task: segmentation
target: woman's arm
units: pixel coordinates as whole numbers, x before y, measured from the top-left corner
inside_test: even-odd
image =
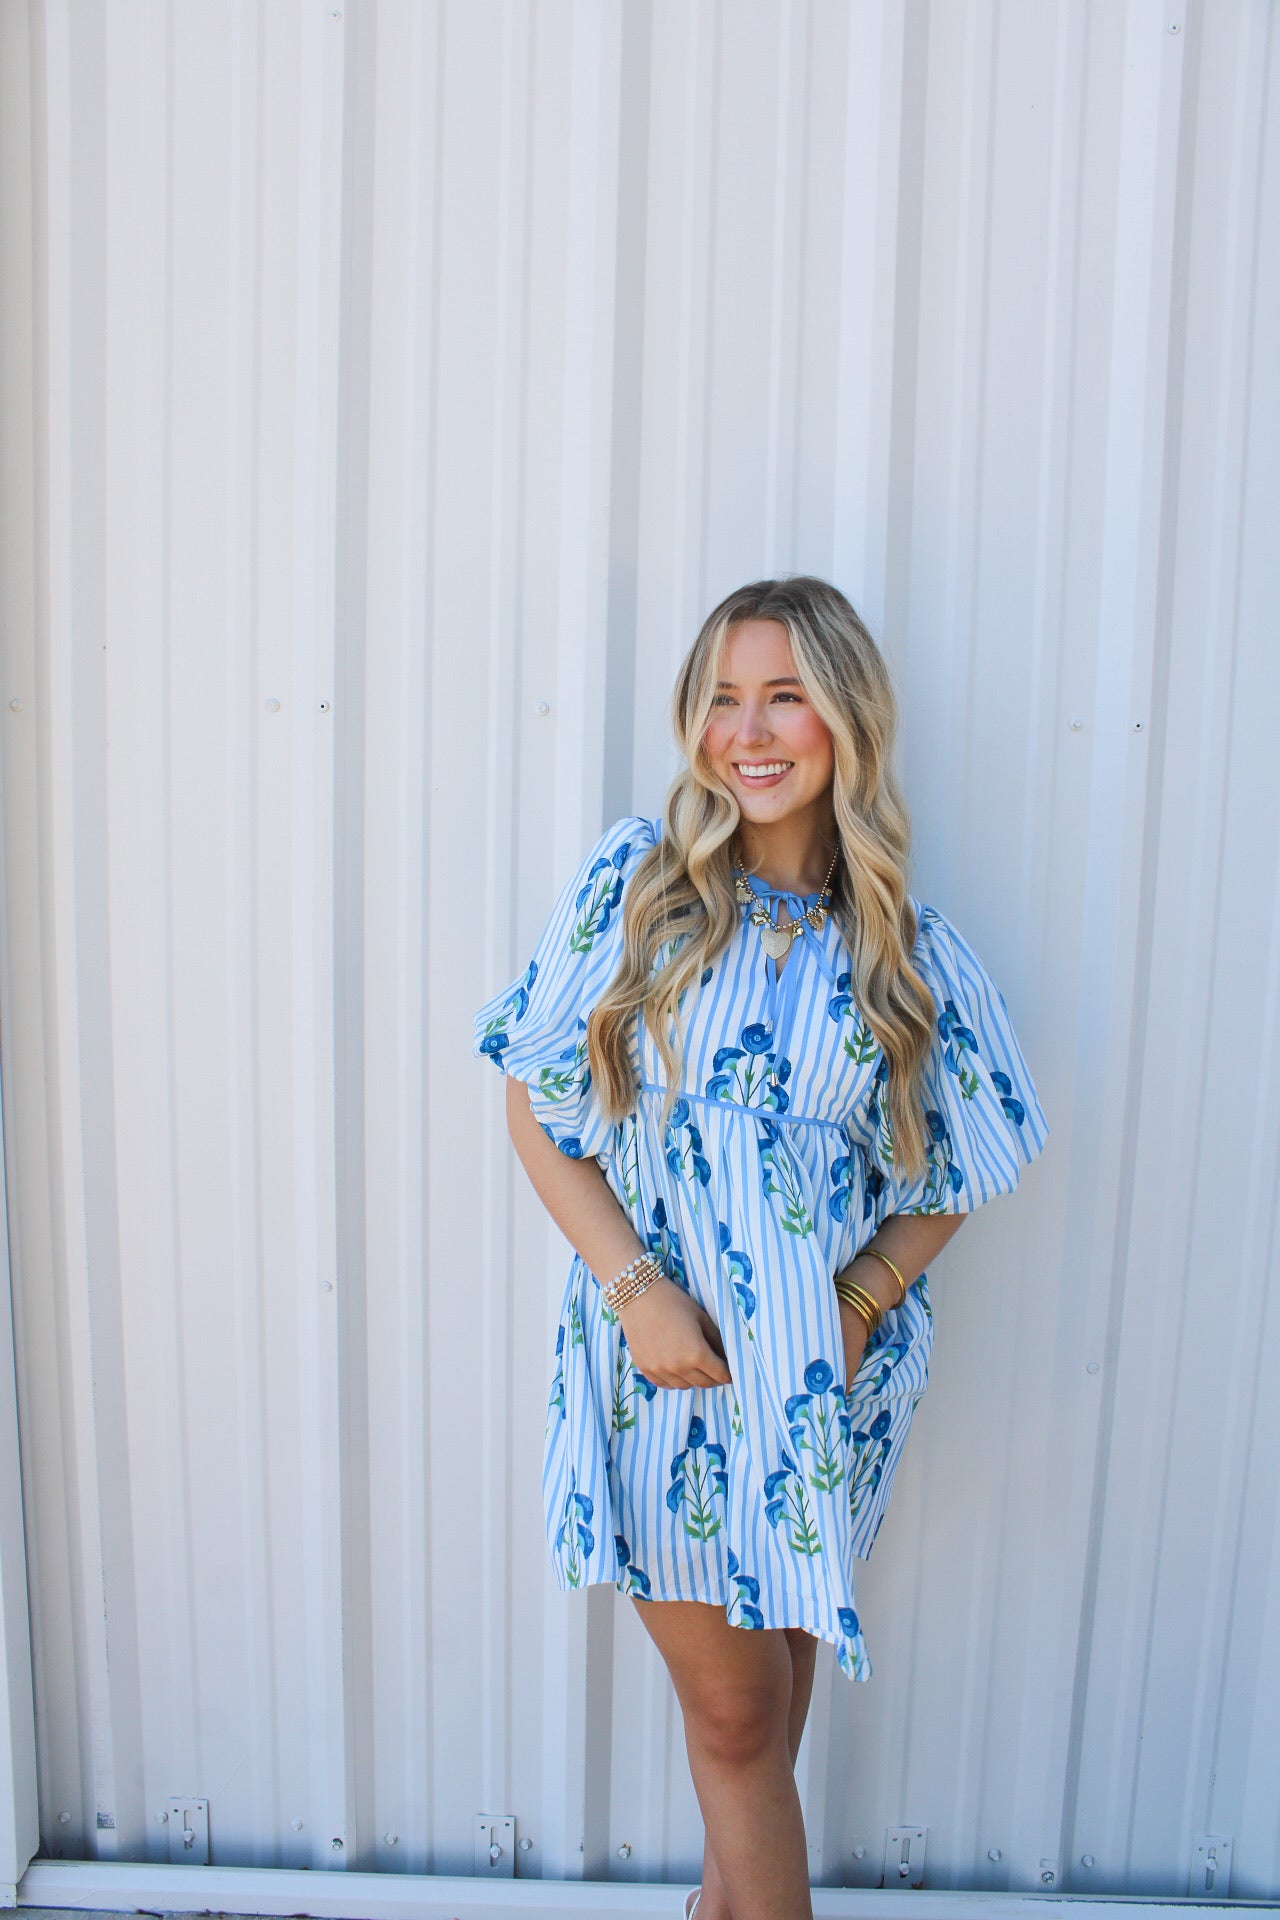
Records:
[[[505,1080],[508,1130],[520,1161],[545,1208],[595,1276],[604,1283],[644,1250],[629,1220],[610,1189],[595,1158],[574,1159],[562,1153],[548,1137],[531,1110],[527,1085],[509,1074]]]
[[[944,1245],[954,1236],[968,1215],[922,1215],[896,1214],[888,1217],[866,1245],[880,1250],[897,1268],[908,1286],[928,1267]],[[899,1290],[895,1279],[883,1261],[869,1254],[865,1247],[842,1272],[867,1292],[886,1312],[896,1303]],[[853,1305],[841,1300],[839,1308],[845,1350],[846,1383],[851,1380],[859,1364],[868,1335],[866,1323]]]
[[[516,1153],[544,1206],[596,1279],[605,1283],[641,1253],[646,1252],[595,1158],[574,1159],[562,1153],[547,1136],[530,1108],[527,1086],[512,1075],[506,1076],[507,1125]],[[654,1283],[621,1310],[619,1315],[635,1365],[655,1386],[680,1387],[728,1383],[731,1378],[715,1323],[680,1286],[665,1278]]]

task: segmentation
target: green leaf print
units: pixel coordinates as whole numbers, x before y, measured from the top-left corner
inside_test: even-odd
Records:
[[[804,1481],[790,1455],[784,1452],[782,1456],[783,1465],[769,1474],[764,1481],[765,1517],[775,1530],[782,1529],[793,1550],[812,1556],[821,1552],[821,1544],[810,1510]]]
[[[603,861],[599,871],[592,877],[582,904],[582,912],[572,931],[568,945],[571,952],[586,953],[591,949],[597,935],[608,922],[613,909],[621,895],[622,883],[618,868],[610,861]]]
[[[565,1563],[566,1578],[570,1587],[576,1589],[581,1586],[583,1565],[576,1538],[576,1532],[567,1526],[561,1529],[561,1542],[567,1542],[570,1551]]]
[[[735,1397],[732,1408],[731,1419],[731,1431],[734,1437],[743,1437],[744,1429],[739,1403]]]
[[[794,1549],[812,1557],[822,1552],[821,1543],[810,1510],[804,1482],[797,1478],[790,1485],[786,1498],[786,1518],[789,1542]]]
[[[761,1145],[761,1161],[764,1172],[763,1190],[766,1195],[782,1197],[784,1203],[780,1222],[788,1233],[802,1237],[814,1233],[814,1224],[806,1206],[794,1165],[785,1149],[780,1153],[774,1144]]]
[[[878,1147],[885,1164],[892,1165],[894,1158],[894,1139],[886,1101],[880,1103],[878,1110],[876,1135]]]
[[[957,1077],[962,1096],[967,1100],[973,1099],[979,1090],[981,1084],[979,1076],[975,1069],[965,1063],[962,1058],[957,1069]]]
[[[626,1202],[633,1209],[639,1205],[639,1153],[637,1116],[633,1113],[620,1122],[620,1137],[615,1162],[618,1168]]]
[[[856,1516],[866,1498],[873,1494],[881,1480],[885,1461],[891,1448],[888,1432],[891,1422],[890,1410],[886,1408],[877,1415],[867,1430],[853,1432],[849,1468],[850,1515]]]
[[[595,1548],[595,1538],[590,1524],[594,1516],[594,1503],[589,1496],[577,1491],[572,1486],[566,1501],[565,1515],[557,1535],[556,1545],[569,1548],[564,1565],[565,1575],[569,1587],[574,1588],[581,1586],[585,1560]]]
[[[722,1524],[721,1516],[715,1512],[714,1501],[715,1490],[710,1464],[689,1460],[686,1464],[684,1474],[685,1498],[683,1504],[683,1530],[692,1537],[704,1542],[711,1538],[719,1531]]]
[[[708,1440],[704,1420],[695,1414],[690,1420],[687,1445],[670,1462],[670,1483],[665,1502],[673,1514],[680,1513],[684,1530],[690,1537],[706,1542],[719,1532],[723,1524],[723,1515],[715,1508],[718,1499],[722,1504],[727,1497],[726,1449],[719,1443]]]
[[[580,1044],[571,1063],[563,1062],[541,1068],[538,1074],[538,1088],[545,1098],[554,1103],[562,1102],[576,1097],[580,1089],[579,1071],[584,1050]]]
[[[612,1403],[612,1429],[615,1433],[627,1430],[636,1425],[636,1415],[633,1402],[634,1398],[633,1368],[630,1358],[625,1349],[620,1346],[615,1367]]]
[[[844,1479],[843,1442],[839,1425],[834,1410],[821,1405],[812,1405],[804,1410],[803,1419],[791,1428],[791,1438],[798,1449],[813,1456],[806,1476],[810,1485],[822,1493],[831,1493]]]
[[[550,1432],[557,1421],[565,1419],[565,1405],[563,1363],[562,1358],[558,1357],[549,1395],[547,1411],[546,1431]]]
[[[570,1339],[572,1346],[581,1346],[585,1344],[579,1301],[576,1294],[570,1299],[568,1319]]]
[[[852,1034],[845,1034],[843,1042],[846,1053],[855,1064],[864,1065],[874,1059],[878,1043],[859,1012],[854,1017],[854,1029]]]

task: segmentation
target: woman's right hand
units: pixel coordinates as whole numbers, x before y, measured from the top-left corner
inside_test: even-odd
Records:
[[[702,1387],[732,1383],[719,1330],[713,1319],[676,1283],[666,1277],[654,1281],[641,1294],[620,1309],[619,1317],[635,1367],[656,1386],[668,1388]]]

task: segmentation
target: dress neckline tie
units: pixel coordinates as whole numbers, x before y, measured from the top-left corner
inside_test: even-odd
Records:
[[[778,1070],[783,1060],[790,1058],[787,1052],[800,990],[799,975],[802,954],[807,950],[834,988],[838,975],[825,949],[823,936],[829,913],[820,933],[805,917],[806,910],[822,901],[821,892],[805,894],[771,887],[746,873],[747,884],[761,901],[784,901],[791,918],[799,924],[799,933],[794,937],[780,974],[774,957],[765,953],[766,1013],[771,1032],[771,1045],[774,1065],[771,1079],[779,1085]]]

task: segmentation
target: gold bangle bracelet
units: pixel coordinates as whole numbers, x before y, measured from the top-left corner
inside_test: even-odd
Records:
[[[851,1305],[867,1323],[869,1336],[876,1332],[882,1320],[882,1311],[879,1305],[869,1293],[854,1281],[841,1279],[836,1281],[835,1288],[838,1298]]]
[[[897,1280],[900,1290],[898,1299],[893,1304],[893,1310],[901,1307],[909,1290],[906,1282],[901,1272],[889,1257],[875,1247],[868,1245],[861,1249],[862,1253],[876,1258],[885,1264]]]

